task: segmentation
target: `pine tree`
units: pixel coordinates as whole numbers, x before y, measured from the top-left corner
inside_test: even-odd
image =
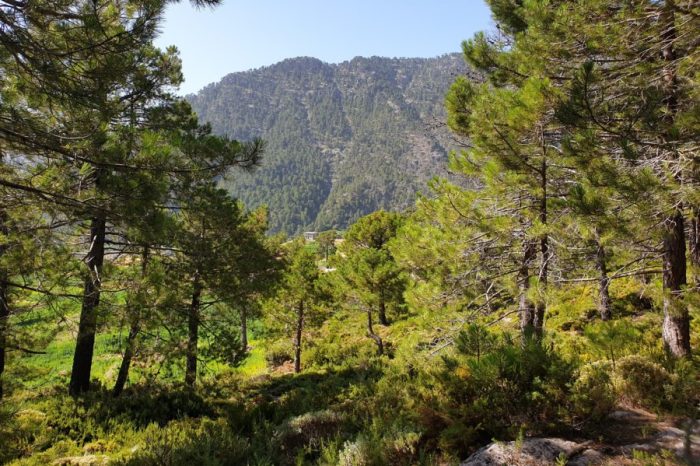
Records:
[[[640,194],[652,198],[651,209],[639,209],[650,215],[644,218],[648,231],[655,232],[662,256],[665,317],[663,339],[671,355],[689,355],[688,312],[683,298],[686,280],[685,233],[685,209],[692,202],[687,187],[693,184],[688,155],[696,143],[698,133],[691,130],[697,105],[690,98],[695,78],[688,71],[697,56],[697,45],[688,40],[698,22],[688,2],[643,2],[611,5],[607,2],[515,2],[494,0],[490,2],[501,33],[489,37],[482,33],[464,44],[465,55],[486,77],[485,83],[475,87],[464,79],[456,82],[447,101],[451,126],[461,134],[472,136],[470,156],[492,157],[500,164],[499,171],[511,171],[518,178],[506,181],[509,188],[526,187],[518,202],[521,207],[524,238],[520,276],[522,316],[529,316],[527,285],[537,239],[540,257],[536,283],[542,296],[551,265],[551,229],[546,226],[558,199],[568,197],[566,186],[570,179],[591,186],[599,161],[607,161],[618,176],[608,178],[600,188],[615,193],[614,198],[637,206]],[[606,255],[596,246],[603,300],[607,272],[601,259]],[[636,188],[628,182],[636,177],[640,183]],[[542,314],[536,305],[535,322]]]
[[[403,271],[396,262],[389,249],[389,243],[396,235],[403,220],[400,214],[378,211],[361,218],[350,227],[346,233],[339,252],[345,257],[342,261],[339,272],[342,279],[346,285],[347,293],[360,303],[367,315],[367,332],[377,345],[378,354],[384,354],[384,342],[374,329],[372,314],[376,314],[381,325],[388,326],[387,310],[389,306],[397,307],[403,304],[403,292],[405,288],[405,277]]]
[[[275,313],[284,321],[290,323],[289,328],[293,329],[294,371],[298,374],[302,369],[302,358],[303,336],[307,325],[312,322],[318,313],[319,308],[328,298],[322,284],[322,273],[317,264],[316,255],[306,245],[304,239],[300,238],[284,246],[284,253],[286,266],[280,288],[277,294],[273,297]]]

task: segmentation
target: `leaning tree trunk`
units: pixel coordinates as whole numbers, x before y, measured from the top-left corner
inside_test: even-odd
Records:
[[[123,357],[115,384],[112,393],[114,397],[120,396],[125,386],[129,374],[130,366],[135,350],[137,337],[140,330],[139,319],[135,319],[131,324]]]
[[[599,279],[599,290],[598,309],[600,314],[601,320],[606,321],[610,320],[612,316],[611,307],[611,299],[609,293],[610,278],[608,276],[606,257],[604,247],[597,238],[595,242],[596,252],[596,268],[598,269]]]
[[[188,315],[188,338],[186,350],[186,361],[185,384],[189,387],[194,387],[197,375],[198,337],[198,333],[200,317],[200,306],[202,286],[197,273],[193,281],[193,291],[191,303]]]
[[[73,397],[88,391],[89,388],[97,322],[97,313],[100,300],[101,278],[104,259],[104,252],[106,229],[106,218],[104,213],[100,212],[92,218],[90,232],[90,246],[86,260],[86,264],[88,268],[88,273],[85,279],[83,298],[76,344],[69,387],[69,392]]]
[[[668,353],[675,357],[689,357],[691,352],[690,341],[690,319],[688,309],[682,295],[683,289],[687,283],[685,234],[683,213],[681,205],[676,205],[672,214],[665,219],[663,229],[663,258],[664,318],[662,330],[664,345]],[[674,48],[674,43],[677,38],[675,24],[674,2],[668,0],[661,8],[660,20],[663,30],[660,37],[662,44],[662,58],[666,65],[662,75],[665,97],[664,102],[667,108],[665,123],[669,129],[673,126],[678,108],[678,87],[676,54]],[[673,143],[674,137],[669,130],[665,137],[669,150],[674,150]]]
[[[115,384],[113,390],[113,396],[118,397],[122,392],[128,379],[131,361],[135,352],[138,334],[140,330],[141,317],[136,309],[127,310],[127,314],[132,319],[123,357]],[[149,254],[148,246],[144,246],[142,253],[141,276],[142,281],[146,277]]]
[[[384,352],[384,346],[383,341],[380,336],[375,333],[373,329],[372,317],[372,313],[371,308],[368,308],[367,313],[367,325],[368,333],[369,337],[373,339],[377,346],[377,353],[380,357]]]
[[[304,303],[301,299],[298,304],[297,311],[297,321],[294,345],[295,350],[294,369],[295,373],[299,373],[301,369],[302,336],[304,320]]]
[[[524,245],[523,256],[518,275],[518,283],[520,296],[519,299],[519,314],[521,334],[523,344],[526,344],[535,334],[535,305],[530,299],[528,295],[530,284],[530,268],[533,261],[536,256],[536,248],[534,243],[530,240],[526,240]]]

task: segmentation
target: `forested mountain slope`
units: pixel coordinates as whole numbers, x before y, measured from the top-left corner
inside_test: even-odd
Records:
[[[379,209],[400,210],[412,205],[417,191],[425,190],[425,184],[432,176],[445,174],[446,160],[451,140],[439,123],[444,121],[444,94],[458,74],[466,74],[466,66],[458,53],[431,59],[358,58],[339,64],[329,64],[308,57],[289,59],[268,67],[229,75],[188,98],[203,122],[211,122],[215,133],[245,140],[260,136],[268,142],[267,151],[261,167],[254,175],[239,175],[227,181],[225,187],[251,207],[266,203],[270,208],[272,230],[293,234],[305,229],[344,228],[361,216]]]

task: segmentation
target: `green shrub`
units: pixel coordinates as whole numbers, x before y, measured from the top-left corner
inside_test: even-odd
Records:
[[[324,441],[337,435],[340,431],[345,419],[343,415],[330,410],[324,410],[322,411],[310,412],[290,419],[283,424],[277,431],[275,435],[275,440],[283,454],[289,454],[301,449],[313,451],[319,451]]]
[[[141,448],[136,449],[133,456],[117,464],[133,466],[234,466],[246,463],[248,448],[247,442],[236,435],[226,423],[220,420],[214,421],[206,419],[199,422],[194,420],[174,421],[162,428],[153,423],[145,431]]]
[[[446,453],[460,457],[467,455],[476,444],[489,441],[493,438],[513,438],[519,427],[525,425],[542,430],[565,420],[561,414],[567,407],[567,397],[573,374],[571,366],[559,358],[557,353],[533,342],[524,347],[505,335],[478,357],[471,351],[466,355],[457,353],[452,357],[444,357],[444,370],[439,374],[436,388],[426,400],[424,412],[437,411],[438,416],[428,416],[431,425],[424,425],[424,431],[429,432],[437,427],[441,431],[438,440],[441,449]],[[439,427],[439,421],[444,423],[444,427]]]
[[[658,408],[664,404],[665,392],[665,386],[669,385],[672,381],[670,374],[659,364],[639,355],[631,355],[618,360],[615,371],[617,382],[621,396],[627,401],[635,405],[650,408]]]
[[[338,462],[338,466],[368,466],[372,464],[372,461],[370,457],[371,453],[370,454],[371,447],[364,437],[360,437],[354,441],[349,441],[344,444],[342,449],[339,454]]]
[[[668,404],[669,409],[676,414],[684,416],[692,419],[697,419],[699,415],[700,405],[700,372],[696,366],[691,361],[684,359],[676,361],[670,382],[664,387],[665,391],[665,398]]]
[[[285,341],[278,341],[271,345],[265,352],[265,358],[268,366],[273,368],[278,367],[289,361],[293,361],[293,349],[290,343]]]
[[[385,440],[385,456],[388,464],[393,465],[403,465],[414,464],[418,457],[422,434],[418,432],[410,431],[395,433]]]
[[[578,376],[572,385],[570,394],[571,412],[577,417],[587,421],[602,421],[614,409],[616,402],[616,397],[611,375],[613,366],[607,361],[601,361],[582,366],[578,372]]]

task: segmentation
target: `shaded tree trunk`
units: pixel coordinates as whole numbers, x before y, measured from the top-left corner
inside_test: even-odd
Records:
[[[519,312],[520,326],[523,345],[535,335],[535,306],[528,296],[530,285],[530,268],[536,255],[536,250],[535,245],[531,240],[526,240],[523,247],[523,257],[518,276],[518,282],[520,295],[519,300]]]
[[[10,308],[8,298],[8,287],[6,274],[4,272],[0,278],[0,400],[4,397],[3,384],[3,379],[6,361],[6,355],[7,335],[9,323]]]
[[[3,382],[3,378],[6,362],[7,340],[7,336],[9,329],[9,323],[10,309],[8,291],[9,293],[8,274],[6,270],[0,271],[0,400],[4,397]],[[8,235],[8,228],[6,224],[6,213],[3,211],[0,216],[0,230],[4,235]],[[7,246],[0,246],[0,256],[5,253]]]
[[[377,346],[377,354],[381,356],[384,352],[384,346],[383,341],[380,336],[375,333],[373,329],[372,314],[371,309],[367,309],[367,324],[368,334],[375,342]]]
[[[700,292],[700,208],[696,207],[692,209],[690,225],[689,243],[690,257],[690,261],[692,268],[694,285]]]
[[[132,309],[131,312],[127,312],[130,316],[132,320],[122,360],[116,381],[113,390],[113,396],[117,397],[122,393],[129,375],[130,366],[135,350],[138,336],[140,329],[140,324],[141,316],[136,314],[136,310]],[[149,254],[149,249],[145,245],[142,252],[141,276],[142,280],[146,277]]]
[[[92,218],[90,232],[90,248],[86,260],[86,264],[88,268],[88,273],[85,279],[83,299],[69,388],[69,392],[73,397],[88,391],[89,388],[97,322],[97,315],[100,298],[102,268],[104,260],[104,250],[106,230],[106,219],[105,214],[101,212]]]
[[[185,384],[189,387],[194,387],[197,374],[197,359],[198,353],[197,349],[198,343],[198,332],[200,316],[200,307],[202,287],[198,274],[195,274],[193,281],[193,291],[191,303],[188,315],[188,338],[186,350],[186,363]]]
[[[612,316],[611,307],[611,301],[609,291],[610,278],[608,276],[606,259],[604,246],[597,240],[595,241],[596,253],[596,265],[599,275],[599,290],[598,309],[600,314],[601,320],[606,321],[610,320]]]
[[[294,346],[295,350],[294,369],[295,373],[299,373],[301,369],[302,336],[304,319],[304,303],[301,299],[298,304],[297,311],[297,322],[295,336]]]
[[[240,309],[241,329],[241,345],[244,352],[248,352],[248,339],[247,316],[247,309],[244,304]]]
[[[539,219],[542,225],[547,225],[548,219],[547,201],[548,197],[547,185],[548,175],[547,156],[544,144],[544,135],[542,135],[543,151],[540,172],[540,186],[542,193],[540,200],[539,213]],[[540,249],[542,260],[540,268],[539,281],[541,290],[546,293],[548,282],[548,274],[550,257],[549,242],[549,236],[545,233],[540,239]],[[542,339],[546,306],[545,296],[541,296],[541,298],[536,305],[533,325],[535,337],[539,341]]]
[[[665,219],[663,227],[663,258],[664,318],[662,330],[664,345],[668,353],[675,357],[689,357],[691,352],[690,343],[690,321],[688,309],[683,299],[683,287],[687,284],[685,230],[683,213],[681,206],[676,206],[672,215]],[[678,108],[678,87],[676,53],[674,49],[674,43],[677,38],[675,23],[675,6],[673,1],[667,0],[660,8],[662,55],[665,65],[662,76],[665,96],[664,100],[667,110],[665,122],[669,129],[673,126]],[[669,150],[674,150],[673,142],[675,138],[670,131],[664,135]]]
[[[665,228],[663,244],[663,276],[664,298],[663,306],[664,316],[662,331],[665,349],[672,355],[676,357],[689,357],[691,352],[690,341],[690,325],[688,309],[681,296],[683,288],[686,284],[686,253],[684,227],[684,220],[682,212],[677,211],[675,216],[668,220]]]
[[[129,374],[130,366],[135,350],[137,337],[140,329],[140,326],[138,320],[134,320],[131,325],[118,375],[112,393],[114,397],[120,396],[125,386]]]
[[[386,301],[384,296],[384,292],[383,289],[380,293],[379,311],[378,314],[380,324],[384,326],[388,326],[389,322],[386,316]]]

